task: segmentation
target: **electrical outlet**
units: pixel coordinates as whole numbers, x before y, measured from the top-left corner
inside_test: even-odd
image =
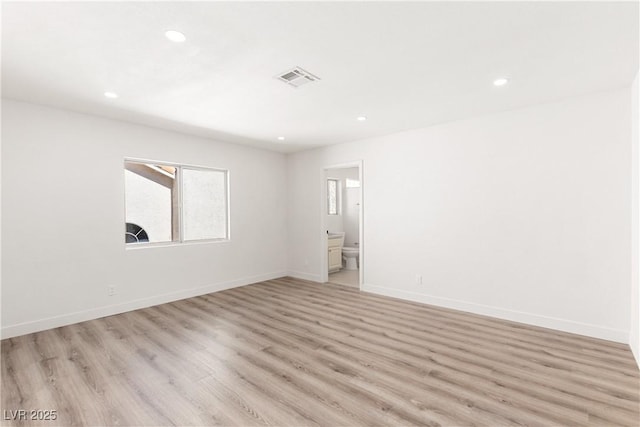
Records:
[[[417,285],[421,285],[423,284],[423,280],[422,275],[416,275],[415,280]]]
[[[107,287],[107,292],[108,296],[114,296],[116,293],[116,287],[112,285]]]

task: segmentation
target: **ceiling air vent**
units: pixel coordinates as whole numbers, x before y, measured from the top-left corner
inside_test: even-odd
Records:
[[[292,69],[282,73],[277,76],[278,79],[296,88],[303,85],[321,80],[320,78],[310,73],[299,67],[296,67]]]

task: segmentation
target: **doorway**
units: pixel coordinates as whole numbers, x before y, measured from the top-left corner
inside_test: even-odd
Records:
[[[323,281],[352,287],[359,289],[364,281],[363,208],[363,184],[362,161],[328,166],[323,169],[321,226],[323,263],[322,270]]]

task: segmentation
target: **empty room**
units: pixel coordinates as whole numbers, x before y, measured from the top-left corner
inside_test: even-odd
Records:
[[[303,2],[1,2],[1,425],[12,426],[640,426],[640,273],[639,2]]]

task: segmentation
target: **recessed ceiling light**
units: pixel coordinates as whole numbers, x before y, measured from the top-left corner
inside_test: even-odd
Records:
[[[106,98],[114,99],[118,98],[118,94],[113,92],[108,91],[103,93]]]
[[[504,77],[500,78],[498,78],[493,81],[494,86],[502,86],[506,85],[509,81],[509,79]]]
[[[276,138],[280,141],[284,141],[285,139],[285,137],[283,136],[279,136]]]
[[[186,40],[186,36],[182,33],[178,31],[174,30],[166,30],[165,33],[166,38],[170,40],[171,41],[178,43],[183,42]]]
[[[359,121],[366,121],[367,119],[367,117],[365,116],[358,116],[357,119]]]

